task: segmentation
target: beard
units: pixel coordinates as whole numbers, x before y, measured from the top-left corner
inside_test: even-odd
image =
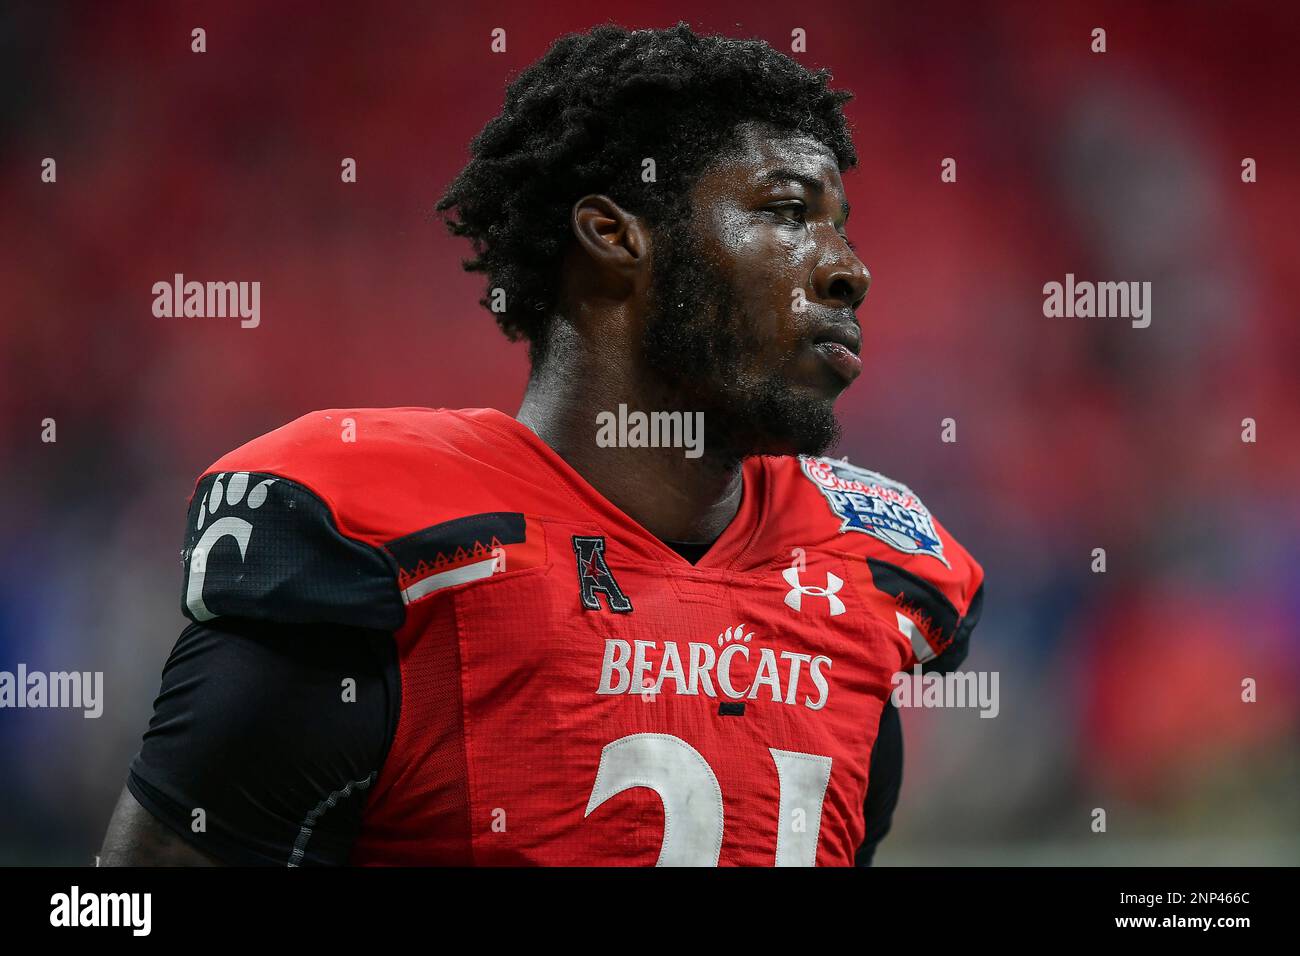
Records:
[[[661,229],[655,239],[655,260],[647,320],[642,339],[642,358],[651,373],[685,410],[705,412],[706,453],[731,462],[753,455],[822,455],[840,439],[840,426],[833,413],[833,401],[799,394],[786,375],[795,355],[778,365],[763,365],[759,358],[770,345],[758,331],[770,324],[754,320],[741,303],[735,287],[703,253],[688,226],[680,226],[671,238]]]

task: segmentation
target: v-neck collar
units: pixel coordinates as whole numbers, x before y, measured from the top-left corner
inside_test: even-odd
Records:
[[[688,570],[731,570],[754,542],[762,526],[768,507],[769,480],[765,461],[760,455],[743,459],[741,502],[733,518],[700,560],[693,564],[612,503],[534,432],[515,418],[497,409],[484,408],[482,417],[473,416],[528,450],[552,471],[596,518],[636,540],[654,552],[664,564]]]

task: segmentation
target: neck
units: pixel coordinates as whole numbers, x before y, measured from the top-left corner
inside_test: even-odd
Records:
[[[699,458],[687,458],[685,448],[605,447],[597,444],[598,414],[605,411],[617,416],[619,404],[625,404],[629,412],[678,411],[669,397],[669,391],[623,369],[614,370],[593,361],[577,361],[560,368],[542,367],[531,376],[517,419],[532,430],[610,502],[661,540],[708,542],[719,536],[737,513],[742,495],[741,461],[733,457],[711,456],[707,441]]]

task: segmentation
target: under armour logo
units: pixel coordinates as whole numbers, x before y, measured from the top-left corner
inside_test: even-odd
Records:
[[[835,595],[842,589],[844,581],[834,574],[827,571],[827,587],[807,586],[800,584],[798,565],[782,571],[782,576],[791,588],[783,601],[796,612],[801,612],[802,596],[807,595],[827,598],[831,616],[836,616],[845,612],[846,607],[843,601]]]

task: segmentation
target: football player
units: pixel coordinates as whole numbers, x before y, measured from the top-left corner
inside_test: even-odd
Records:
[[[805,866],[866,864],[889,825],[901,778],[902,732],[889,698],[896,671],[960,665],[981,606],[982,570],[906,485],[825,454],[840,436],[832,406],[861,371],[859,311],[871,279],[848,239],[842,173],[857,161],[841,106],[851,97],[762,42],[697,35],[681,24],[662,31],[603,26],[563,38],[509,86],[504,107],[472,143],[472,158],[439,203],[452,231],[473,243],[467,268],[487,274],[486,305],[509,338],[527,340],[532,372],[517,416],[490,409],[344,408],[310,413],[218,459],[198,480],[187,516],[182,610],[189,620],[163,670],[161,695],[105,838],[102,863]]]

